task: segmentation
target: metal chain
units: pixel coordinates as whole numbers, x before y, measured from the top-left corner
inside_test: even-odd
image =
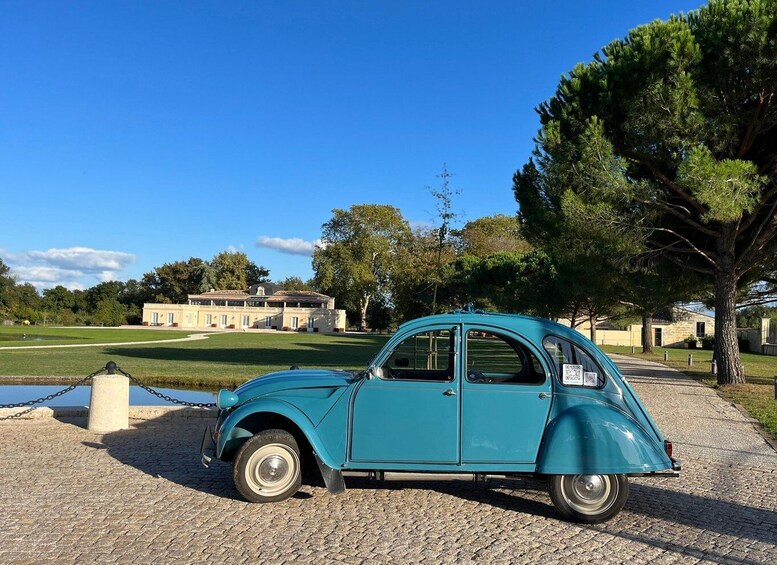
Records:
[[[104,367],[87,376],[75,383],[59,391],[37,399],[19,403],[5,404],[0,404],[0,409],[9,408],[13,408],[30,407],[25,410],[5,417],[0,417],[0,421],[18,418],[31,412],[36,409],[36,405],[53,399],[63,395],[86,383],[94,377],[106,371]]]
[[[189,407],[208,408],[216,407],[216,403],[194,403],[172,398],[171,396],[165,395],[144,384],[127,372],[116,366],[116,371],[129,379],[144,390],[153,395],[168,402]]]
[[[104,367],[87,376],[75,383],[59,391],[37,399],[19,403],[5,404],[0,404],[0,409],[29,407],[27,409],[17,413],[8,416],[0,417],[0,421],[18,418],[27,414],[36,409],[36,405],[53,399],[63,395],[86,383],[94,377],[108,371],[108,366],[113,365],[111,368],[129,379],[137,385],[151,394],[165,401],[184,406],[202,408],[211,408],[217,405],[214,403],[193,403],[173,398],[169,395],[165,395],[144,384],[127,372],[126,372],[111,362]]]

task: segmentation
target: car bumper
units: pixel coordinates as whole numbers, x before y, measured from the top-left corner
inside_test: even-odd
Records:
[[[630,473],[629,476],[634,477],[679,477],[682,469],[682,463],[678,459],[670,458],[672,464],[671,468],[665,471],[661,471],[642,473]]]
[[[205,467],[209,467],[216,456],[216,444],[213,437],[211,426],[207,426],[202,439],[200,451],[201,453],[201,462]]]

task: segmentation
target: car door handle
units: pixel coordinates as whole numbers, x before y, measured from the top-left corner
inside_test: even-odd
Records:
[[[539,394],[539,399],[543,400],[549,397],[549,396],[547,393],[543,392]]]
[[[448,396],[454,396],[456,395],[456,391],[453,389],[448,389],[443,392],[443,395]]]

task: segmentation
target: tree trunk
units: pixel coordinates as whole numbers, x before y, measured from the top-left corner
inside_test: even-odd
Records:
[[[593,315],[589,315],[589,321],[590,327],[589,331],[590,339],[595,345],[596,342],[596,324],[597,318]]]
[[[654,347],[652,321],[652,313],[643,312],[642,319],[642,330],[641,337],[643,353],[653,353]]]
[[[717,383],[721,385],[744,383],[745,379],[742,370],[736,332],[736,293],[737,279],[732,265],[729,269],[724,264],[724,268],[717,270],[715,276],[715,330],[714,357],[717,362]]]
[[[360,316],[359,327],[360,331],[367,331],[367,323],[366,321],[368,305],[369,305],[370,296],[368,295],[360,298]]]

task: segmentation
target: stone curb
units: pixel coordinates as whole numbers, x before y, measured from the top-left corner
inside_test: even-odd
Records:
[[[129,406],[129,418],[139,420],[149,420],[163,418],[215,418],[217,414],[217,409],[173,406]],[[40,420],[54,418],[75,418],[88,417],[89,411],[88,407],[69,406],[65,407],[38,407],[28,414],[8,421]],[[14,415],[27,409],[25,408],[9,408],[0,410],[0,419]]]

